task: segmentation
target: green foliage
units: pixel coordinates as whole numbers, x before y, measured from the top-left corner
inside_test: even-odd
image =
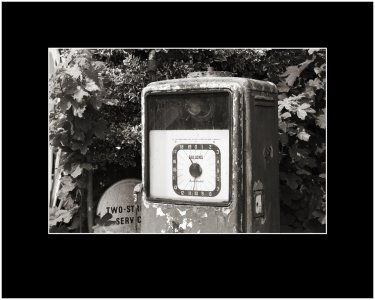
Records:
[[[324,232],[326,219],[325,214],[325,110],[325,54],[323,50],[311,52],[312,51],[300,50],[305,54],[306,60],[298,65],[287,67],[287,71],[282,74],[278,83],[279,93],[279,131],[281,148],[280,169],[282,212],[283,230],[289,232],[299,231],[318,232]]]
[[[189,72],[205,70],[209,66],[213,66],[216,70],[231,71],[237,76],[271,81],[277,85],[279,92],[280,183],[282,218],[282,232],[320,232],[325,230],[325,152],[326,104],[325,100],[326,55],[325,50],[311,49],[156,49],[156,65],[155,80],[162,80],[186,77]],[[77,201],[77,190],[85,188],[85,169],[98,168],[105,171],[107,165],[123,168],[134,167],[141,168],[136,162],[141,150],[141,91],[152,79],[148,65],[149,49],[101,49],[99,50],[64,50],[65,64],[60,67],[51,81],[50,98],[56,105],[56,110],[51,116],[51,144],[55,147],[63,150],[62,160],[64,168],[64,180],[60,193],[63,200],[72,205],[71,198]]]
[[[62,208],[67,209],[79,205],[86,186],[85,174],[84,170],[89,170],[93,167],[87,154],[89,147],[92,143],[94,138],[104,138],[105,130],[107,125],[100,115],[99,110],[103,104],[107,103],[106,94],[103,83],[103,77],[99,74],[104,68],[104,63],[92,60],[92,53],[88,50],[74,50],[69,52],[63,64],[59,66],[56,72],[50,79],[49,94],[49,101],[54,102],[54,110],[50,115],[50,120],[49,133],[50,143],[55,150],[60,149],[61,153],[60,163],[62,167],[62,171],[61,186],[59,190],[58,197],[62,203]],[[53,224],[60,221],[61,218],[55,218]],[[66,216],[64,222],[71,221]]]

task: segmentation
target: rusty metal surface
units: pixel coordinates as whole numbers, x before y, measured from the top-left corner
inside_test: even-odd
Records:
[[[174,93],[194,90],[199,91],[210,89],[222,89],[230,91],[232,98],[232,146],[231,150],[232,154],[231,165],[232,170],[231,197],[229,205],[222,207],[203,205],[198,206],[186,204],[181,205],[166,203],[158,203],[149,201],[144,188],[142,194],[142,219],[141,232],[148,233],[223,233],[246,232],[266,232],[273,231],[272,224],[264,219],[258,217],[258,221],[253,221],[252,210],[253,196],[251,192],[253,181],[253,168],[255,163],[263,163],[258,157],[253,155],[252,148],[256,146],[251,138],[254,115],[253,110],[254,101],[252,92],[256,91],[258,95],[262,95],[264,99],[272,99],[271,105],[277,105],[277,87],[272,83],[244,78],[228,77],[198,77],[193,78],[170,80],[150,83],[142,92],[142,124],[146,124],[145,106],[145,98],[148,94],[157,93]],[[143,125],[142,144],[142,184],[147,189],[146,175],[147,161],[146,156],[147,128]],[[273,210],[278,206],[273,204],[266,206],[265,217],[271,219],[271,213],[277,217]],[[276,144],[272,144],[273,149],[278,149]],[[275,139],[277,142],[277,130]],[[275,172],[274,166],[271,172]],[[276,155],[272,160],[277,159]],[[278,181],[278,172],[276,176]],[[274,202],[279,200],[275,198]]]
[[[232,77],[233,75],[233,73],[224,71],[200,71],[198,72],[192,72],[187,75],[187,78],[207,77]]]
[[[270,82],[246,78],[232,77],[206,77],[202,76],[204,77],[188,78],[151,82],[146,88],[152,89],[157,86],[164,90],[174,89],[178,89],[178,86],[183,87],[192,87],[201,85],[202,88],[204,88],[204,81],[207,85],[211,85],[215,83],[219,84],[232,83],[236,83],[248,88],[253,91],[265,92],[268,93],[277,94],[278,92],[276,85]],[[209,74],[209,71],[205,72]]]
[[[246,212],[246,232],[279,232],[280,228],[279,219],[279,185],[278,156],[278,123],[277,94],[248,90],[247,95],[248,100],[245,104],[245,113],[246,117],[245,124],[245,172],[244,181]],[[257,217],[255,210],[255,196],[254,189],[257,190],[260,185],[264,189],[262,194],[264,206],[264,213],[261,217]],[[265,100],[270,98],[274,101]]]

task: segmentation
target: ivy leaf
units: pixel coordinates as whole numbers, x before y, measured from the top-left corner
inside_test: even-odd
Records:
[[[307,117],[307,112],[305,110],[298,108],[297,109],[297,115],[300,119],[305,120],[306,115]]]
[[[83,97],[88,96],[90,95],[79,86],[77,87],[77,91],[78,92],[74,93],[73,97],[78,103],[82,103],[83,101]]]
[[[289,112],[286,112],[282,114],[281,117],[282,119],[286,119],[292,116],[291,115]]]
[[[279,122],[279,129],[285,133],[287,132],[287,123],[285,122]]]
[[[304,110],[308,113],[316,113],[316,111],[315,110],[311,108],[308,108]]]
[[[60,188],[59,192],[57,194],[57,198],[61,200],[61,201],[65,201],[68,198],[69,194],[69,190],[63,189],[65,188]]]
[[[102,103],[107,104],[105,105],[116,106],[118,105],[120,101],[116,99],[102,99]]]
[[[73,77],[67,76],[63,76],[61,80],[61,87],[59,84],[59,88],[60,86],[61,88],[60,92],[61,91],[65,94],[72,94],[72,93],[77,87],[77,81],[72,78]]]
[[[280,111],[284,108],[289,111],[293,110],[292,109],[291,103],[291,99],[290,98],[286,98],[281,101],[278,101],[278,110]]]
[[[73,164],[74,171],[70,174],[73,178],[75,178],[82,174],[83,169],[82,168],[79,164]]]
[[[70,194],[69,194],[64,201],[63,205],[62,206],[64,209],[69,210],[73,208],[75,206],[74,201],[71,196]]]
[[[315,78],[314,80],[309,80],[308,83],[309,86],[312,87],[317,90],[320,89],[325,89],[325,87],[323,83],[319,78]]]
[[[309,140],[310,134],[306,133],[304,130],[300,132],[297,134],[297,136],[299,139],[307,142]]]
[[[60,222],[69,223],[72,217],[72,215],[70,211],[63,209],[58,209],[54,214],[50,214],[49,223],[50,227],[51,226],[55,225]]]
[[[319,67],[314,67],[314,72],[318,75],[319,75],[326,70],[326,64],[323,64]]]
[[[58,98],[56,105],[56,107],[57,107],[62,111],[60,112],[64,112],[69,109],[72,105],[68,98],[66,97],[61,97],[63,98]]]
[[[299,169],[295,172],[299,175],[311,175],[311,172],[308,171],[304,169]]]
[[[86,109],[86,107],[85,106],[81,107],[74,103],[72,103],[73,107],[73,115],[79,117],[79,118],[83,118],[83,114]]]
[[[94,61],[93,63],[92,61],[92,66],[97,72],[101,72],[105,67],[105,63],[100,61]]]
[[[286,83],[289,87],[293,86],[294,83],[296,79],[299,75],[299,70],[298,66],[291,66],[287,67],[285,72],[279,77],[287,77],[286,79]]]
[[[286,82],[289,87],[291,87],[294,85],[295,81],[300,75],[308,66],[313,60],[307,60],[301,64],[297,66],[291,66],[287,67],[285,72],[284,73],[279,76],[281,77],[286,77]]]
[[[304,110],[310,107],[310,104],[306,103],[302,103],[299,108]]]
[[[288,97],[286,93],[281,93],[279,94],[278,95],[278,100],[280,100],[280,101]]]
[[[87,91],[92,92],[100,90],[100,89],[93,80],[88,78],[87,80],[86,78],[86,83],[85,88]]]
[[[305,89],[304,93],[305,93],[308,97],[309,98],[313,100],[315,99],[315,96],[316,94],[313,88],[309,86],[308,85]]]
[[[75,186],[76,185],[72,182],[72,178],[69,176],[65,176],[61,178],[61,183],[62,185],[60,189],[59,188],[58,197],[61,199],[65,199],[69,193],[70,191],[74,190]]]
[[[53,147],[58,147],[60,142],[60,136],[56,136],[58,135],[51,134],[49,138],[50,140],[50,145]]]
[[[66,185],[71,185],[73,183],[73,179],[69,176],[62,176],[60,180],[61,184]]]
[[[316,119],[316,123],[320,128],[325,129],[326,127],[326,122],[325,109],[323,109],[323,113],[319,115],[318,116]]]
[[[309,49],[308,52],[309,55],[311,55],[315,52],[319,51],[319,49]]]
[[[282,81],[278,83],[277,86],[279,93],[287,93],[290,89],[290,88],[286,83],[285,81]]]
[[[82,76],[81,70],[78,64],[74,64],[73,66],[66,69],[66,73],[70,75],[75,79],[77,79],[81,76]]]

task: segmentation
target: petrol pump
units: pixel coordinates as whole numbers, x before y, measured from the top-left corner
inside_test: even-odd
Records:
[[[278,132],[277,88],[273,83],[245,78],[233,77],[230,72],[206,71],[189,73],[188,78],[153,82],[142,90],[142,123],[143,127],[142,156],[142,185],[135,188],[135,194],[141,206],[141,233],[236,233],[279,232],[279,210]]]

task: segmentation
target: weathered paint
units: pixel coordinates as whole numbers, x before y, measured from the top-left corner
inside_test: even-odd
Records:
[[[187,78],[191,78],[206,77],[232,77],[233,75],[233,73],[224,71],[200,71],[196,72],[192,72],[187,75]]]
[[[97,215],[101,218],[109,212],[112,216],[110,220],[115,223],[112,225],[102,225],[96,224],[93,228],[94,232],[99,233],[104,232],[108,233],[111,232],[116,233],[120,232],[131,233],[135,233],[140,224],[140,218],[138,219],[140,215],[138,204],[138,201],[133,198],[134,192],[139,191],[141,188],[140,179],[128,178],[117,182],[108,188],[103,194],[97,206]]]
[[[246,229],[247,232],[280,232],[280,226],[279,188],[278,151],[273,150],[278,148],[278,121],[277,94],[259,90],[255,90],[247,89],[249,101],[246,101],[245,110],[246,119],[245,124],[246,137],[244,150],[245,152],[245,175],[244,179],[246,206],[247,204]],[[254,209],[256,190],[260,190],[260,186],[264,189],[262,194],[264,206],[264,216],[260,217],[256,216]],[[268,153],[267,149],[272,149],[269,155],[265,155]]]
[[[254,91],[275,107],[277,99],[277,87],[272,83],[244,78],[228,77],[196,77],[155,82],[148,85],[142,92],[142,122],[143,126],[142,143],[142,177],[144,189],[141,196],[142,208],[142,219],[141,232],[176,233],[213,233],[218,232],[222,233],[266,231],[270,229],[267,222],[270,206],[266,206],[266,218],[260,220],[256,230],[253,228],[252,209],[253,196],[251,191],[253,182],[252,166],[256,157],[252,157],[251,120],[251,107],[253,100],[251,96]],[[232,121],[231,140],[232,144],[231,169],[232,177],[230,202],[225,206],[196,205],[188,204],[176,204],[168,199],[162,202],[151,202],[146,194],[147,184],[147,165],[146,152],[147,134],[145,104],[146,95],[154,93],[166,93],[187,92],[193,91],[211,90],[226,90],[230,92],[232,99]],[[272,148],[277,149],[274,143]],[[277,142],[277,131],[275,138]]]

